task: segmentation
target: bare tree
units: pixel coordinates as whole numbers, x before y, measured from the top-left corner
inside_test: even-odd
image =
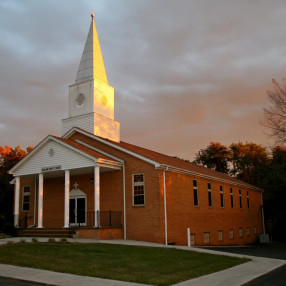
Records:
[[[281,144],[286,145],[286,81],[284,77],[282,83],[282,84],[278,83],[275,79],[272,79],[273,84],[273,88],[267,91],[268,98],[270,102],[270,106],[268,108],[264,108],[264,118],[263,125],[270,131],[269,135],[274,138],[277,144]]]

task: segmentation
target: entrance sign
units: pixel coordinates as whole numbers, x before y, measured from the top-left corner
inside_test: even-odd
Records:
[[[61,170],[61,165],[56,165],[58,166],[43,167],[41,169],[42,172],[49,172],[59,170]]]

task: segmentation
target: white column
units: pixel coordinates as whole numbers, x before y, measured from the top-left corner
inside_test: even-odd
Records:
[[[15,187],[14,200],[14,226],[17,227],[19,222],[19,205],[20,189],[20,177],[16,177]]]
[[[70,172],[69,170],[65,170],[65,198],[64,203],[65,201],[64,208],[64,227],[67,228],[69,227],[69,206],[70,188]]]
[[[43,174],[39,174],[39,180],[38,197],[38,228],[42,228],[43,226],[42,221],[43,223]]]
[[[99,173],[100,174],[99,170],[100,170],[98,166],[95,166],[94,171],[94,204],[95,218],[95,222],[94,226],[97,227],[99,227],[99,223],[100,219],[98,211],[100,211],[100,177]]]

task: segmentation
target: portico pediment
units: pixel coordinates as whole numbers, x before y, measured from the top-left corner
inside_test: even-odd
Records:
[[[84,153],[79,150],[52,136],[48,136],[39,144],[35,147],[33,151],[29,154],[13,168],[8,172],[11,173],[15,176],[20,176],[50,172],[62,170],[69,170],[79,168],[91,167],[96,165],[97,158]]]

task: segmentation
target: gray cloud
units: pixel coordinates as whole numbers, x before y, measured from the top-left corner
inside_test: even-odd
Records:
[[[269,142],[259,121],[262,116],[262,108],[267,104],[265,90],[271,87],[271,78],[284,78],[286,59],[285,15],[286,9],[285,1],[247,1],[207,0],[197,1],[177,0],[136,1],[128,0],[75,1],[0,0],[0,145],[35,145],[48,134],[60,135],[61,120],[67,116],[68,86],[74,81],[90,22],[89,15],[94,8],[97,28],[110,84],[115,87],[116,99],[116,119],[121,122],[121,134],[122,140],[172,155],[178,155],[192,160],[195,152],[204,147],[211,141],[219,141],[225,145],[235,141],[251,141],[267,145]]]

